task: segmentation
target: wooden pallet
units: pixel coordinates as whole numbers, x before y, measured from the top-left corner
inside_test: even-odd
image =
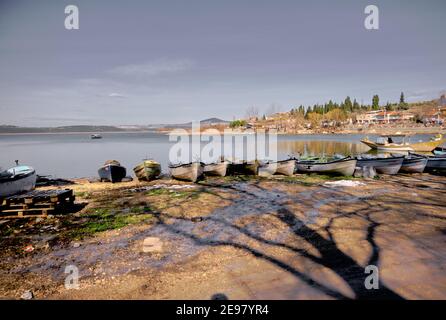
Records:
[[[56,190],[35,190],[24,194],[12,196],[4,199],[0,208],[0,218],[16,218],[39,217],[45,217],[49,214],[54,214],[65,208],[72,206],[75,199],[72,189],[60,189]]]

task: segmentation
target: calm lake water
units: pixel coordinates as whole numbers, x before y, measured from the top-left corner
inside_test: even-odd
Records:
[[[175,142],[169,142],[169,136],[155,133],[139,132],[141,133],[102,133],[103,139],[95,140],[90,139],[90,134],[86,133],[74,134],[46,134],[0,135],[0,167],[4,169],[14,166],[14,160],[19,160],[21,164],[33,166],[39,175],[50,175],[55,178],[67,178],[90,177],[97,175],[97,170],[107,159],[116,159],[127,168],[127,172],[133,176],[132,168],[144,158],[152,158],[161,163],[163,172],[168,172],[169,151]],[[277,153],[279,159],[285,159],[289,155],[300,153],[306,155],[331,155],[336,154],[353,155],[366,152],[370,149],[359,141],[366,135],[280,135],[277,139]],[[419,135],[411,138],[412,142],[429,139],[430,135]],[[372,135],[368,135],[372,139],[376,138]]]

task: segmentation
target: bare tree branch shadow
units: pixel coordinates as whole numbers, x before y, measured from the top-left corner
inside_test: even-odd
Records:
[[[357,299],[403,299],[403,297],[396,293],[380,281],[379,290],[366,289],[364,283],[366,276],[364,267],[360,265],[351,257],[340,250],[331,233],[331,226],[336,217],[332,218],[324,228],[330,236],[328,240],[307,225],[285,206],[275,203],[275,199],[270,201],[278,205],[277,216],[296,236],[310,244],[320,253],[321,257],[313,255],[305,250],[289,245],[267,239],[245,228],[215,216],[203,217],[204,222],[211,220],[237,230],[242,234],[252,239],[268,245],[282,247],[331,270],[344,280],[352,291]],[[191,232],[187,232],[164,222],[164,218],[176,218],[160,212],[157,216],[159,224],[174,233],[179,234],[192,240],[198,245],[211,246],[229,246],[246,251],[256,257],[272,263],[282,269],[286,271],[307,284],[331,297],[339,299],[350,299],[346,295],[320,282],[311,276],[300,271],[291,265],[246,244],[233,241],[223,241],[197,235]],[[372,249],[372,253],[367,264],[379,265],[380,249],[375,241],[375,231],[380,224],[372,219],[369,212],[364,218],[368,223],[366,238]],[[244,188],[240,188],[236,185],[226,185],[221,188],[227,188],[251,197],[258,197],[257,193],[248,191]],[[270,192],[264,189],[259,185],[259,181],[254,181],[248,185],[263,192]],[[208,187],[219,188],[213,184]],[[179,219],[190,220],[184,217]],[[342,213],[339,217],[345,217]],[[363,218],[364,216],[354,214]]]

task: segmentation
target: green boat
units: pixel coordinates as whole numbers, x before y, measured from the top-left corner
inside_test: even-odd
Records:
[[[135,174],[139,181],[150,181],[156,179],[161,173],[161,165],[157,162],[153,160],[144,160],[143,162],[139,164],[133,169]]]

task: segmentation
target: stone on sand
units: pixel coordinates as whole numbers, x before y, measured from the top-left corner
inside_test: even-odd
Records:
[[[148,253],[158,253],[163,251],[163,244],[161,240],[159,238],[155,237],[148,237],[144,239],[143,244],[143,252]]]
[[[34,298],[34,296],[31,290],[27,290],[21,295],[21,299],[26,300],[30,300]]]

